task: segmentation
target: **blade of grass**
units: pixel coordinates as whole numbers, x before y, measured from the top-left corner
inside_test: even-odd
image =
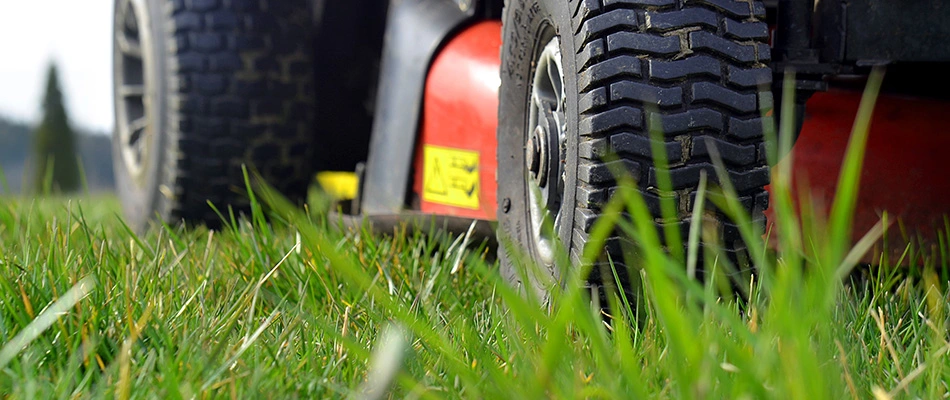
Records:
[[[839,264],[845,255],[845,251],[849,246],[851,238],[851,230],[860,182],[860,176],[863,164],[866,144],[867,144],[872,116],[884,77],[884,69],[880,67],[875,67],[869,77],[866,88],[861,100],[841,170],[830,215],[829,228],[829,252],[826,256],[833,266]]]
[[[4,369],[11,360],[57,321],[91,292],[95,286],[95,282],[90,276],[81,280],[43,311],[27,326],[11,340],[0,349],[0,369]]]

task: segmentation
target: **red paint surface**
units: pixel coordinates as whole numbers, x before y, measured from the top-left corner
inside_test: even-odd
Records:
[[[853,231],[856,239],[868,231],[886,210],[891,222],[899,218],[909,235],[918,236],[930,243],[935,242],[937,229],[943,226],[944,215],[950,213],[950,143],[950,102],[919,98],[882,95],[878,99],[870,128]],[[846,91],[816,93],[809,101],[803,130],[793,149],[793,188],[808,188],[817,205],[824,205],[827,209],[832,204],[839,173],[862,93]],[[892,248],[904,246],[897,233],[897,225],[892,225]]]
[[[496,176],[497,118],[501,37],[501,25],[499,21],[489,21],[476,24],[461,32],[448,43],[437,57],[430,69],[426,87],[423,114],[423,122],[416,151],[414,191],[422,200],[423,168],[422,151],[424,144],[479,152],[479,201],[480,209],[475,210],[421,201],[421,211],[428,213],[494,220],[496,213]]]

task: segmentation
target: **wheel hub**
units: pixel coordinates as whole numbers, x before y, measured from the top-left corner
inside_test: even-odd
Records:
[[[146,166],[152,156],[152,141],[153,129],[150,123],[152,119],[150,108],[151,72],[151,45],[146,4],[141,0],[121,0],[116,7],[114,48],[116,117],[116,150],[131,178],[138,183],[142,183]]]
[[[540,188],[546,188],[549,184],[557,179],[563,159],[560,149],[560,130],[557,122],[557,118],[548,106],[542,107],[544,112],[535,128],[528,137],[526,145],[526,164],[529,175]]]
[[[525,136],[525,161],[529,216],[535,254],[542,263],[549,266],[554,264],[554,246],[561,223],[561,204],[564,197],[564,181],[566,150],[566,129],[564,111],[566,102],[563,86],[564,79],[561,64],[559,37],[552,35],[536,59],[534,77],[530,95],[528,129]]]

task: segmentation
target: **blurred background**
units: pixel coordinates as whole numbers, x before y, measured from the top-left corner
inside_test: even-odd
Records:
[[[36,194],[42,190],[39,175],[46,175],[45,183],[51,183],[52,174],[36,173],[65,150],[56,147],[72,142],[72,153],[79,155],[72,169],[84,175],[86,188],[92,193],[112,191],[113,185],[110,136],[113,128],[112,78],[112,0],[0,0],[0,174],[0,194]],[[55,83],[61,95],[62,115],[57,112],[50,82],[51,66],[55,66]],[[53,184],[52,190],[66,193],[83,189],[81,181],[77,187],[67,183],[61,188]],[[39,158],[47,158],[47,163],[37,163]],[[64,160],[61,165],[68,165],[71,160]],[[69,134],[72,140],[64,139]]]

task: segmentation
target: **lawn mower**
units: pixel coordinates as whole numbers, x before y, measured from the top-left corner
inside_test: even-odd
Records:
[[[289,199],[302,202],[315,175],[325,187],[339,187],[352,198],[343,213],[384,227],[414,219],[461,231],[469,228],[513,243],[553,277],[559,277],[557,242],[577,259],[623,174],[632,179],[659,227],[687,232],[702,175],[714,183],[727,175],[754,223],[764,226],[769,206],[768,136],[784,117],[793,121],[795,175],[819,196],[830,199],[864,80],[872,67],[887,66],[888,74],[872,125],[855,232],[869,228],[885,209],[926,238],[936,238],[950,204],[950,187],[940,155],[950,144],[945,84],[950,51],[950,5],[940,0],[346,0],[115,0],[114,50],[116,131],[114,153],[118,190],[129,225],[140,229],[152,222],[221,224],[214,207],[245,212],[249,206],[243,166],[254,170]],[[724,250],[740,263],[745,247],[735,223],[718,210],[710,209]],[[615,233],[599,260],[620,263],[629,239]],[[792,116],[777,112],[787,72],[794,71]],[[502,270],[511,271],[514,257],[501,246]],[[663,218],[663,203],[672,204],[674,218]],[[717,174],[715,158],[721,158],[725,174]]]

